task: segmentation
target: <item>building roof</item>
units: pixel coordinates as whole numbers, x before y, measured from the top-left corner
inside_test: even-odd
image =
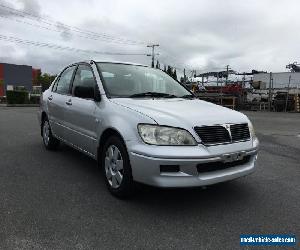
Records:
[[[16,66],[20,66],[33,67],[30,65],[20,64],[8,63],[0,62],[0,64],[5,65],[11,65]]]

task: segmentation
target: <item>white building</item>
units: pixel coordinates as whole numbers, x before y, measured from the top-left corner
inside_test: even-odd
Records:
[[[300,72],[281,72],[277,73],[272,73],[273,83],[274,88],[283,88],[288,87],[289,81],[289,77],[291,76],[290,84],[290,88],[299,88],[300,90]],[[269,88],[270,78],[270,73],[260,73],[258,74],[254,74],[253,76],[253,80],[254,82],[258,82],[261,81],[264,85],[265,83],[266,88]]]

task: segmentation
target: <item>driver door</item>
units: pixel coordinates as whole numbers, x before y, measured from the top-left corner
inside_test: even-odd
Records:
[[[95,116],[96,108],[98,107],[98,103],[95,101],[94,97],[87,98],[77,97],[74,91],[76,87],[91,87],[95,89],[97,87],[95,78],[92,69],[89,65],[83,64],[79,64],[75,74],[74,80],[72,86],[72,95],[68,100],[70,104],[66,110],[65,114],[66,124],[66,140],[73,145],[78,148],[91,155],[96,155],[95,149],[97,148],[97,135],[96,130],[98,123],[98,121]]]

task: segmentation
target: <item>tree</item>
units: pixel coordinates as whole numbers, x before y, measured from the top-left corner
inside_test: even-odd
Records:
[[[158,60],[157,59],[156,68],[156,69],[160,69],[160,64]]]
[[[38,75],[37,80],[38,84],[42,86],[42,89],[43,91],[49,88],[49,87],[54,80],[56,76],[57,75],[52,75],[45,73],[43,74]]]
[[[171,66],[168,66],[167,73],[168,75],[172,77],[173,73]]]
[[[164,65],[164,70],[162,71],[167,72],[166,65]]]
[[[176,68],[173,73],[173,77],[172,75],[173,79],[175,79],[177,82],[178,78],[177,80],[177,75]]]

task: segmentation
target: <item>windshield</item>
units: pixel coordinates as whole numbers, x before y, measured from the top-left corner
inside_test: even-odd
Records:
[[[130,97],[134,98],[151,96],[152,97],[162,97],[166,98],[170,97],[176,97],[191,96],[191,93],[188,91],[176,81],[168,75],[159,69],[155,69],[143,66],[129,65],[124,64],[108,63],[97,63],[104,79],[104,86],[107,94],[111,97]]]

